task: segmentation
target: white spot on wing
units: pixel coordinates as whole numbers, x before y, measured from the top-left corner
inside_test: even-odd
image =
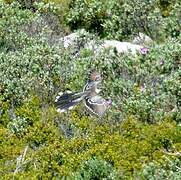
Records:
[[[62,113],[66,111],[65,109],[59,109],[61,108],[57,109],[57,112]]]
[[[94,105],[100,106],[105,105],[105,101],[106,103],[105,99],[101,98],[103,97],[97,96],[95,96],[100,98],[94,100],[94,102],[92,99],[88,99],[88,103]]]
[[[74,102],[78,102],[82,100],[83,98],[84,97],[79,97],[81,98],[78,98],[72,101]]]
[[[63,95],[63,92],[59,92],[58,95],[61,96]]]
[[[68,90],[68,91],[65,92],[69,94],[70,93],[72,93],[72,92]]]
[[[55,100],[56,103],[60,97],[61,96],[57,96]]]
[[[74,106],[72,106],[68,108],[70,110],[74,108]]]

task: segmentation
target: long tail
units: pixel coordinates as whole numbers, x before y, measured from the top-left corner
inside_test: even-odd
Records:
[[[67,93],[61,93],[63,92],[58,93],[58,95],[55,100],[55,104],[57,108],[57,111],[60,112],[66,112],[64,111],[69,110],[71,109],[77,105],[79,103],[85,98],[87,94],[86,92],[77,93],[73,93],[70,91],[65,92]]]

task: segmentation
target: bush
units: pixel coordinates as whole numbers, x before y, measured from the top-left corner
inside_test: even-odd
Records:
[[[2,14],[1,22],[0,39],[1,48],[0,59],[0,77],[1,75],[0,84],[2,88],[1,93],[2,95],[3,93],[2,100],[6,100],[10,99],[11,103],[16,104],[20,103],[22,99],[26,99],[27,96],[30,92],[41,91],[44,89],[44,93],[50,93],[54,91],[53,84],[61,82],[60,73],[62,70],[65,72],[68,67],[66,56],[66,52],[62,48],[62,53],[60,48],[52,47],[48,44],[43,36],[29,36],[24,27],[32,22],[39,17],[39,12],[33,14],[30,10],[22,9],[20,5],[16,3],[13,3],[9,5],[4,4],[1,2],[0,6],[2,6],[0,14]],[[63,60],[66,64],[65,70],[63,67]],[[51,75],[49,74],[51,70]],[[64,60],[61,58],[65,58]]]
[[[8,127],[14,134],[19,135],[20,135],[24,132],[26,128],[28,123],[26,119],[25,118],[17,117],[16,118],[11,121],[13,122],[9,122]]]
[[[103,160],[99,160],[95,158],[93,158],[83,163],[79,169],[77,173],[76,171],[72,176],[72,179],[88,179],[86,180],[95,179],[115,179],[115,173],[112,166],[105,161]]]
[[[140,174],[140,175],[143,179],[147,179],[152,180],[152,179],[156,180],[169,179],[177,180],[181,178],[181,174],[180,170],[181,166],[179,159],[173,160],[169,160],[168,158],[169,162],[168,160],[167,164],[163,165],[160,167],[158,164],[154,163],[150,163],[144,167],[144,168]]]
[[[159,8],[159,4],[157,0],[151,1],[138,0],[133,2],[128,0],[123,2],[118,0],[110,1],[98,1],[94,0],[86,1],[77,0],[73,0],[70,4],[70,9],[69,13],[67,17],[67,22],[71,29],[85,28],[86,30],[95,32],[99,34],[103,37],[112,38],[120,40],[129,39],[134,35],[139,33],[137,32],[143,32],[150,36],[154,39],[158,41],[164,40],[165,33],[168,36],[179,36],[179,22],[177,21],[179,18],[179,2],[172,6],[170,10],[170,16],[163,18],[162,16],[162,12]],[[170,26],[172,27],[170,31]]]

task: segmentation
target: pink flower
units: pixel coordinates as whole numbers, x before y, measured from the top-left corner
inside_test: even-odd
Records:
[[[148,54],[149,50],[148,48],[144,47],[140,49],[140,53],[143,55],[144,55]]]
[[[107,106],[111,106],[112,104],[112,100],[110,99],[106,101],[106,104]]]
[[[164,63],[164,60],[162,58],[160,61],[160,62],[161,67]]]

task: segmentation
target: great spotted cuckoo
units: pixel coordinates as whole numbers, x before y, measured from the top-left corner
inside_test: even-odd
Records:
[[[98,94],[99,94],[101,90],[99,87],[102,80],[102,78],[100,74],[96,72],[92,72],[89,80],[84,87],[82,92],[76,93],[74,93],[70,91],[68,91],[64,93],[60,92],[56,98],[55,100],[55,104],[57,108],[57,111],[61,113],[71,109],[82,101],[84,101],[84,103],[87,109],[92,113],[100,117],[102,117],[105,113],[112,103],[112,101],[110,100],[106,100]]]

